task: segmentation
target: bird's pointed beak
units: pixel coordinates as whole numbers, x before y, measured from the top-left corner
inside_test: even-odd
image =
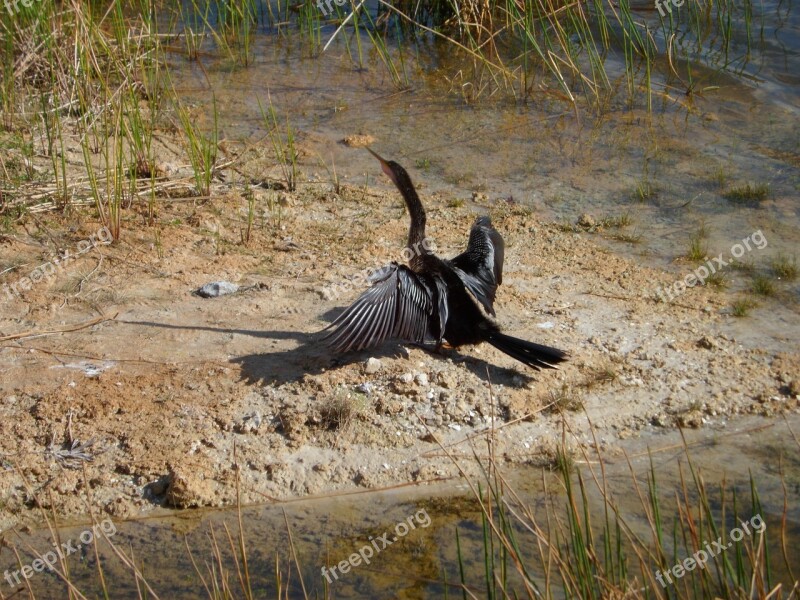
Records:
[[[397,185],[397,179],[388,162],[375,152],[368,147],[366,149],[380,162],[383,172]]]

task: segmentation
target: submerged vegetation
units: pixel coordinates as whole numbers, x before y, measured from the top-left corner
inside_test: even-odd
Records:
[[[739,203],[757,203],[761,202],[767,198],[769,194],[769,185],[764,183],[752,184],[748,183],[741,186],[732,188],[723,194],[723,197],[732,202]]]
[[[753,299],[746,297],[735,299],[731,306],[731,314],[736,317],[744,317],[748,315],[751,309],[755,308],[758,304]]]
[[[787,281],[792,281],[796,279],[798,272],[797,261],[795,257],[790,258],[784,255],[780,254],[772,260],[771,265],[772,270],[777,278]]]

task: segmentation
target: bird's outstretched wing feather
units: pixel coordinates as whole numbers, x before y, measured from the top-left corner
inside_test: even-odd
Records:
[[[502,237],[492,225],[489,217],[483,216],[478,218],[471,229],[469,241],[465,252],[453,258],[450,262],[466,287],[484,307],[489,314],[495,315],[493,304],[496,294],[497,287],[502,283],[502,273],[504,258],[504,242]]]
[[[412,342],[421,343],[440,337],[441,325],[438,303],[434,301],[432,291],[418,275],[405,266],[392,263],[380,271],[373,279],[374,283],[326,329],[335,328],[324,338],[335,352],[345,352],[373,347],[390,338],[397,338]]]

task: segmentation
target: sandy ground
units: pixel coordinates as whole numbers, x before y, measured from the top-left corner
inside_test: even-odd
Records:
[[[337,296],[329,290],[367,268],[399,259],[408,223],[397,192],[386,184],[373,189],[344,187],[336,194],[329,183],[307,184],[295,193],[253,186],[256,209],[250,240],[243,244],[248,208],[240,187],[219,183],[211,200],[159,199],[158,226],[145,226],[145,206],[127,210],[121,240],[111,245],[85,243],[101,226],[89,216],[41,214],[0,238],[1,357],[0,362],[0,531],[38,520],[40,507],[73,518],[94,509],[121,519],[170,507],[220,506],[236,502],[236,467],[243,503],[437,480],[458,474],[448,454],[485,454],[487,432],[494,426],[498,458],[507,464],[552,462],[567,416],[576,441],[590,445],[589,420],[604,451],[613,452],[615,441],[661,427],[701,427],[739,415],[798,411],[799,354],[778,354],[720,333],[731,314],[726,292],[694,287],[669,304],[656,300],[655,288],[675,282],[675,275],[644,268],[596,243],[601,231],[570,231],[561,225],[541,222],[526,208],[488,196],[465,202],[443,195],[422,194],[429,211],[429,234],[444,257],[461,251],[475,214],[489,212],[506,241],[505,277],[496,302],[499,324],[515,335],[568,350],[572,360],[558,371],[536,373],[488,346],[436,353],[391,342],[376,351],[335,356],[321,346],[318,332],[358,294],[359,284]],[[207,299],[192,294],[200,285],[221,279],[242,286],[236,294]],[[72,255],[30,286],[35,269],[67,249]]]

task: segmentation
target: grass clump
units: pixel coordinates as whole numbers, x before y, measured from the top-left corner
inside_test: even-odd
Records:
[[[691,262],[700,262],[706,259],[708,252],[706,245],[701,234],[691,236],[688,250],[686,256]]]
[[[575,411],[580,410],[583,406],[583,401],[573,387],[563,382],[561,386],[554,390],[548,391],[548,402],[557,412],[566,411]]]
[[[617,372],[611,363],[604,363],[587,369],[582,382],[579,385],[587,390],[591,390],[595,388],[606,384],[616,382],[619,376]]]
[[[789,259],[787,256],[780,254],[771,261],[771,269],[777,278],[788,281],[792,281],[797,278],[798,271],[797,262],[795,257]]]
[[[747,183],[745,185],[732,188],[723,194],[724,198],[732,202],[739,203],[758,203],[766,199],[769,194],[769,185],[764,183],[754,184]]]
[[[755,294],[766,297],[775,295],[776,291],[775,285],[771,278],[762,274],[758,274],[753,279],[751,285],[751,289]]]
[[[647,179],[643,179],[638,182],[633,193],[633,198],[639,202],[643,203],[656,197],[657,195],[657,191],[654,185]]]
[[[727,279],[721,271],[716,272],[711,274],[706,278],[704,284],[719,289],[727,287],[728,283]]]
[[[621,215],[617,216],[610,216],[602,218],[597,225],[597,226],[601,228],[618,229],[628,227],[633,223],[633,219],[627,211]]]
[[[344,430],[361,414],[367,409],[368,401],[364,394],[357,392],[348,392],[343,388],[339,388],[335,394],[324,401],[320,409],[322,420],[322,426],[326,429],[336,431]]]
[[[608,236],[610,239],[618,241],[632,244],[636,244],[640,243],[642,239],[642,235],[635,232],[631,233],[623,232],[615,232]]]
[[[549,487],[559,490],[542,498],[542,507],[525,504],[491,459],[479,485],[469,484],[481,508],[483,527],[483,565],[474,577],[466,575],[463,548],[456,540],[461,588],[487,592],[463,597],[504,600],[514,598],[536,599],[571,598],[591,599],[618,598],[639,599],[750,598],[766,600],[786,589],[786,599],[797,600],[797,583],[780,581],[777,572],[788,558],[766,550],[768,541],[787,536],[786,530],[768,523],[753,475],[741,493],[727,481],[722,482],[722,500],[717,502],[714,487],[706,484],[707,473],[701,473],[684,443],[685,466],[680,467],[679,493],[668,494],[660,480],[664,478],[653,460],[640,479],[631,465],[631,480],[622,483],[606,472],[603,455],[582,449],[569,450],[563,435],[553,462],[555,483]],[[705,541],[719,539],[725,550],[717,555],[706,553],[701,568],[676,570],[687,558],[699,555]],[[637,505],[636,513],[646,521],[646,527],[629,520],[629,499]],[[733,528],[746,526],[748,534],[737,537]]]
[[[429,159],[427,158],[416,159],[415,165],[417,169],[424,170],[426,171],[430,169],[431,163]]]
[[[732,303],[731,308],[731,313],[733,316],[741,318],[747,316],[751,310],[757,306],[756,302],[749,298],[739,298]]]

